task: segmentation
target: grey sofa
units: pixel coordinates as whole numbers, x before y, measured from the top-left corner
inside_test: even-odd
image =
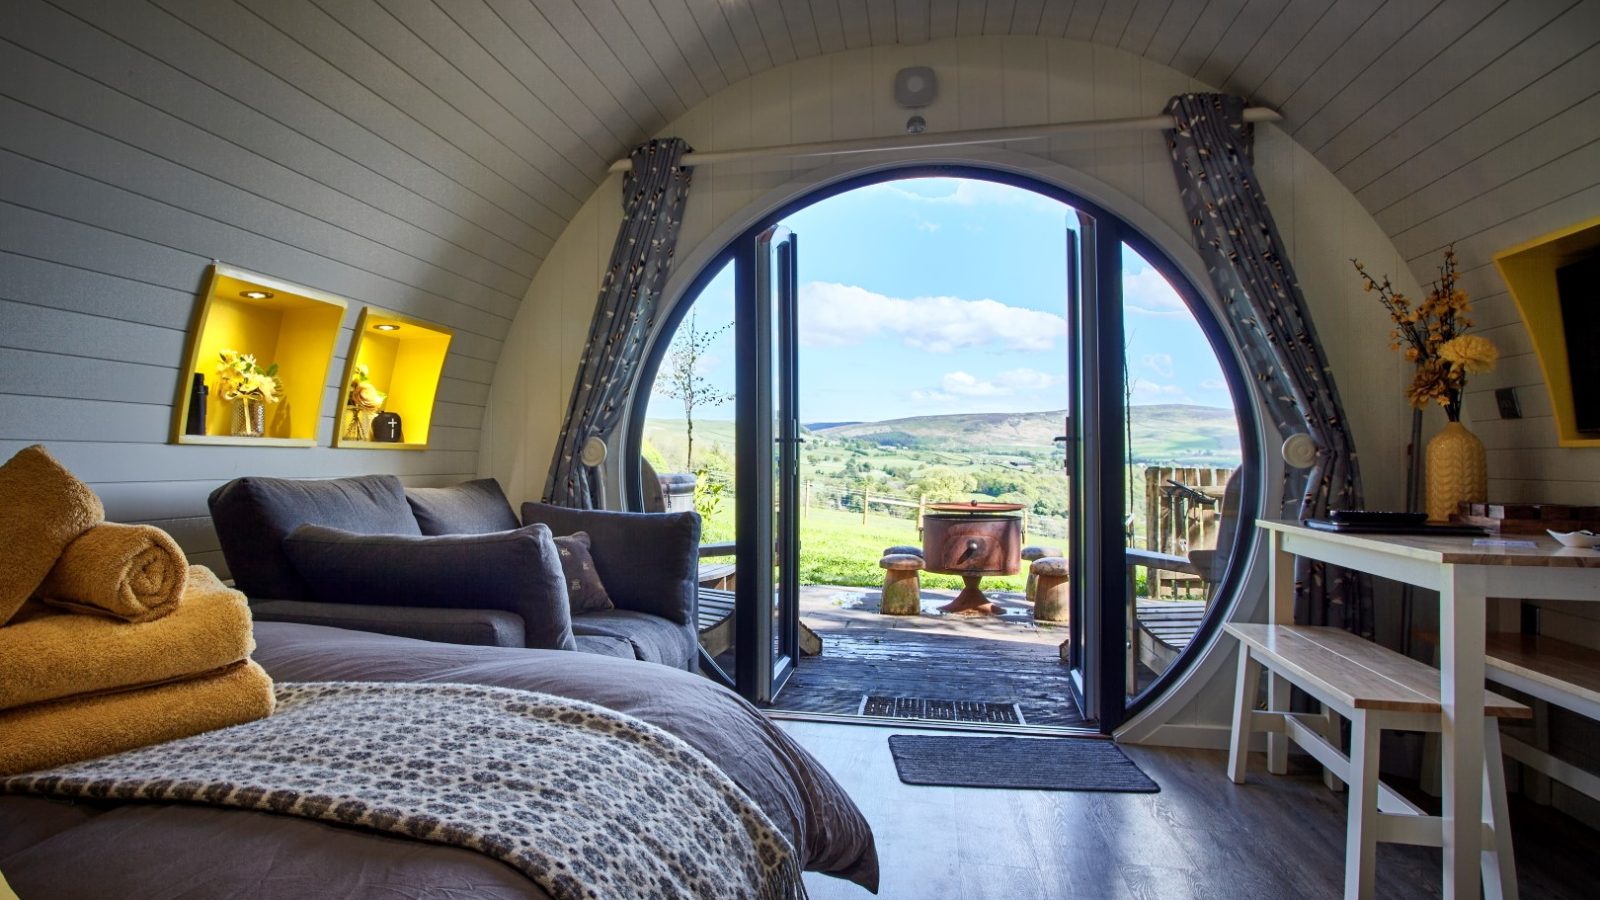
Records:
[[[218,488],[209,497],[210,510],[234,584],[249,597],[257,620],[308,623],[461,644],[563,647],[693,670],[697,661],[696,598],[700,521],[695,513],[645,514],[574,510],[537,503],[524,504],[521,523],[497,483],[490,478],[446,488],[406,489],[395,476],[380,475],[324,480],[238,478]],[[594,567],[615,609],[570,614],[570,636],[557,643],[542,643],[550,633],[568,634],[565,621],[544,621],[547,616],[568,617],[564,603],[530,624],[526,605],[514,597],[526,591],[497,548],[482,555],[494,565],[474,565],[472,541],[445,536],[478,535],[534,540],[530,535],[507,536],[516,528],[539,536],[543,524],[557,537],[583,530],[589,534]],[[286,542],[303,526],[318,526],[372,536],[394,536],[387,550],[415,559],[427,551],[448,562],[447,591],[424,586],[332,592],[324,579],[310,584],[286,552]],[[338,579],[345,585],[356,585],[373,564],[371,554],[351,554]]]

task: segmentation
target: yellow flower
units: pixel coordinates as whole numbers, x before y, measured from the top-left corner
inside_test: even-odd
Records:
[[[1439,357],[1445,361],[1470,373],[1480,373],[1488,371],[1494,366],[1498,358],[1498,350],[1492,342],[1485,338],[1475,335],[1460,335],[1442,344],[1439,349]]]

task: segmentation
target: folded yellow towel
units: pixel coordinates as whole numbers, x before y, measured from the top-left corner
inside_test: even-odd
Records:
[[[0,629],[0,710],[76,695],[157,684],[216,670],[246,658],[254,648],[249,610],[243,594],[225,587],[207,567],[189,566],[185,596],[173,614],[137,625],[99,616],[83,616],[51,610],[49,615],[34,615],[37,606],[31,604],[11,625]]]
[[[271,679],[256,663],[248,661],[236,664],[221,673],[128,692],[69,698],[0,712],[0,777],[61,765],[185,737],[266,717],[272,713],[275,703]]]
[[[36,592],[45,602],[73,611],[114,617],[130,622],[146,622],[172,613],[182,598],[188,567],[187,559],[171,535],[155,526],[100,523],[69,543]]]
[[[104,520],[103,506],[94,493],[49,455],[39,444],[21,450],[0,468],[0,626],[5,624],[42,582],[68,544],[85,531]]]

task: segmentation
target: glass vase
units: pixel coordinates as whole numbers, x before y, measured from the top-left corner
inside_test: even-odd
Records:
[[[265,401],[258,398],[239,397],[233,400],[231,430],[231,436],[261,438],[265,433]]]

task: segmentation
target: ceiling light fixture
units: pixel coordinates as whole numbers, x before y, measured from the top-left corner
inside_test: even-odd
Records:
[[[271,292],[262,290],[249,290],[241,292],[241,296],[253,300],[262,300],[271,298],[275,295]]]
[[[375,330],[389,332],[400,330],[401,326],[396,324],[383,323],[385,324],[378,324],[373,326]]]

